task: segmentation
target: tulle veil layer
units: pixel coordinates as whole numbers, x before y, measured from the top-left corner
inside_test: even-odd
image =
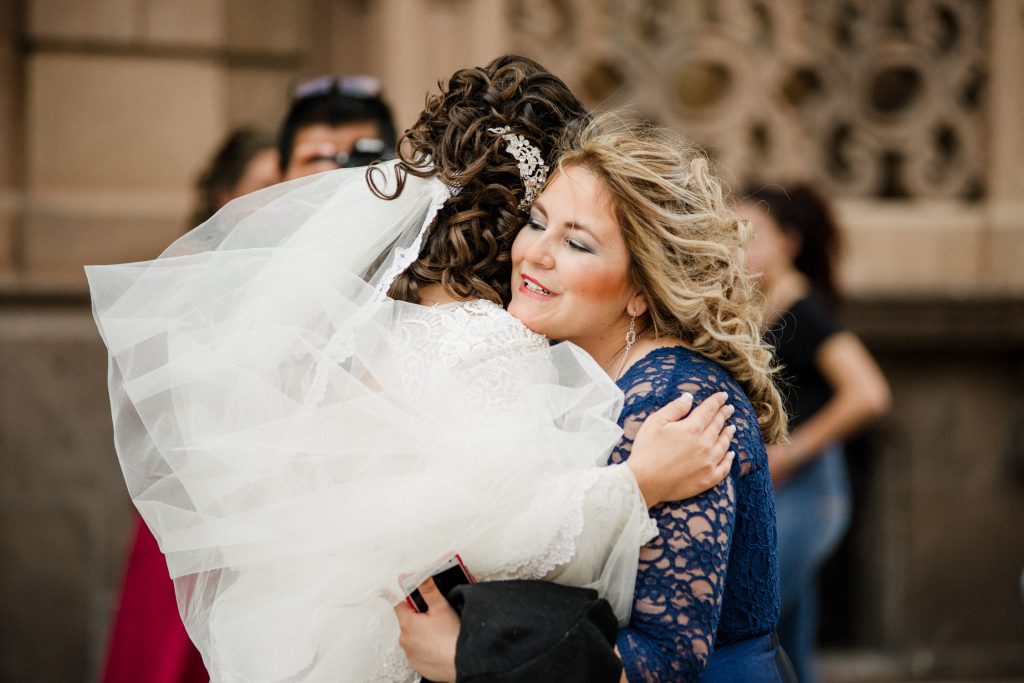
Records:
[[[236,200],[149,262],[87,268],[95,317],[110,356],[109,382],[116,448],[130,495],[164,551],[187,629],[202,653],[214,681],[407,680],[412,675],[398,651],[392,604],[401,599],[399,574],[425,572],[435,558],[455,550],[479,578],[540,577],[599,588],[623,618],[629,612],[638,548],[651,532],[642,502],[625,468],[600,468],[621,433],[615,423],[622,395],[586,354],[569,344],[549,345],[491,303],[473,302],[429,308],[391,300],[383,292],[419,250],[422,234],[449,193],[440,181],[409,176],[399,197],[385,201],[369,191],[362,169],[336,171],[282,184]],[[394,164],[385,164],[376,172],[394,188]]]

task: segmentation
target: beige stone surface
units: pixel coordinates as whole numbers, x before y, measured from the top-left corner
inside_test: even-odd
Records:
[[[993,198],[998,201],[1024,198],[1024,127],[1020,126],[1021,113],[1024,108],[1024,81],[1020,78],[1024,67],[1024,0],[998,0],[992,3],[993,20],[991,28],[992,36],[990,47],[990,96],[987,100],[991,109],[988,143],[990,151],[990,187]]]
[[[0,643],[0,681],[92,681],[106,640],[110,603],[99,596],[110,597],[120,577],[124,543],[133,516],[113,450],[109,405],[106,395],[106,358],[86,306],[74,310],[26,314],[5,310],[0,313],[0,372],[5,390],[0,392],[0,556],[0,620],[5,626]]]
[[[224,75],[221,67],[191,60],[150,59],[42,54],[30,59],[29,77],[26,208],[21,239],[23,250],[22,279],[34,287],[50,277],[57,288],[83,287],[82,264],[153,258],[183,229],[191,203],[193,182],[226,129]]]
[[[510,50],[511,40],[506,24],[505,4],[499,0],[481,0],[477,2],[438,3],[427,0],[382,0],[376,6],[378,12],[372,25],[376,26],[377,52],[382,44],[388,46],[389,58],[380,62],[379,73],[386,85],[399,127],[410,125],[422,107],[426,92],[435,90],[437,82],[461,67],[481,65]]]
[[[380,13],[379,4],[363,2],[359,0],[337,0],[324,5],[318,5],[316,9],[326,11],[327,15],[311,23],[310,45],[311,61],[322,71],[339,75],[352,74],[367,74],[382,77],[382,69],[387,60],[381,58],[379,41],[374,38],[379,32]],[[391,94],[392,84],[385,83],[387,94]]]
[[[83,265],[134,261],[154,258],[172,241],[186,230],[191,204],[191,193],[183,192],[178,194],[118,195],[114,194],[91,197],[50,195],[34,201],[26,214],[23,242],[23,275],[34,285],[50,277],[63,289],[70,287],[84,290],[85,282],[82,270]]]
[[[23,106],[23,92],[21,79],[22,57],[15,37],[4,32],[0,34],[0,188],[10,187],[17,179],[21,167],[20,150],[20,128]],[[0,15],[0,23],[13,20],[8,9],[7,15]]]
[[[16,32],[20,18],[15,10],[14,3],[7,0],[0,0],[0,286],[13,275],[16,265],[18,232],[20,224],[21,196],[20,188],[21,172],[23,168],[21,133],[23,105],[22,72],[22,57]]]
[[[139,26],[140,12],[145,0],[32,0],[25,3],[28,9],[28,30],[31,37],[43,39],[100,40],[124,43],[136,37]]]
[[[34,54],[28,63],[29,92],[27,103],[27,180],[30,193],[55,189],[82,192],[111,189],[125,191],[179,190],[188,186],[225,130],[224,74],[220,66],[189,60],[50,54]]]
[[[150,43],[164,45],[173,45],[189,47],[220,47],[224,44],[226,8],[223,0],[175,0],[169,3],[165,0],[145,0],[142,14],[141,31],[143,39]]]
[[[1024,192],[1020,192],[1015,201],[1000,202],[995,200],[990,206],[990,227],[986,237],[984,257],[984,288],[988,291],[1024,296]]]
[[[293,73],[289,70],[280,68],[240,67],[231,70],[226,74],[227,86],[227,123],[229,129],[243,125],[254,125],[265,129],[276,134],[287,110],[291,87],[295,80]]]
[[[226,9],[225,15],[227,46],[234,50],[273,54],[302,53],[308,44],[310,23],[320,21],[318,17],[313,16],[313,3],[309,0],[289,0],[285,2],[278,0],[224,0]]]
[[[955,203],[839,202],[838,207],[844,234],[844,254],[841,266],[841,280],[851,295],[964,295],[979,291],[983,284],[981,268],[986,216],[981,208]]]
[[[17,264],[20,214],[16,209],[12,193],[0,191],[0,274],[9,274],[13,272]]]

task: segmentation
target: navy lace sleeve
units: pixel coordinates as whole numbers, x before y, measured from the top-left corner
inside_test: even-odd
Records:
[[[634,605],[629,625],[619,631],[617,644],[629,682],[698,681],[717,641],[736,640],[773,631],[777,620],[778,595],[773,502],[764,446],[754,410],[739,385],[719,365],[682,347],[656,349],[629,369],[618,383],[627,397],[620,421],[625,437],[609,458],[611,463],[627,460],[634,436],[645,418],[687,390],[698,402],[718,391],[726,391],[737,410],[730,422],[738,428],[732,445],[737,454],[730,476],[717,487],[691,499],[655,507],[651,512],[658,524],[660,535],[641,550]]]

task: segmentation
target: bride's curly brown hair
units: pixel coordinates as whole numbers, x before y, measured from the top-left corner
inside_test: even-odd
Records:
[[[588,120],[587,110],[565,83],[532,59],[505,54],[483,67],[457,70],[446,82],[439,83],[440,92],[429,95],[417,122],[400,137],[397,196],[401,191],[403,172],[425,178],[436,174],[446,185],[462,188],[447,201],[426,235],[418,259],[394,282],[389,291],[391,298],[420,303],[420,287],[439,283],[449,295],[459,300],[482,298],[504,305],[510,298],[510,245],[525,216],[518,207],[525,191],[516,160],[506,150],[506,141],[488,129],[509,126],[512,133],[521,135],[538,148],[546,163],[553,166],[559,141],[568,128]]]

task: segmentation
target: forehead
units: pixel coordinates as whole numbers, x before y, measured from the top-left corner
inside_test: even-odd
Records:
[[[335,126],[319,123],[303,127],[295,134],[295,146],[307,143],[331,143],[342,152],[349,152],[357,140],[368,138],[376,138],[380,136],[379,128],[376,122],[368,120],[349,122]]]
[[[603,180],[586,167],[575,165],[557,171],[542,194],[542,205],[550,220],[582,224],[596,232],[607,233],[619,233],[619,227],[615,211],[614,198]]]

